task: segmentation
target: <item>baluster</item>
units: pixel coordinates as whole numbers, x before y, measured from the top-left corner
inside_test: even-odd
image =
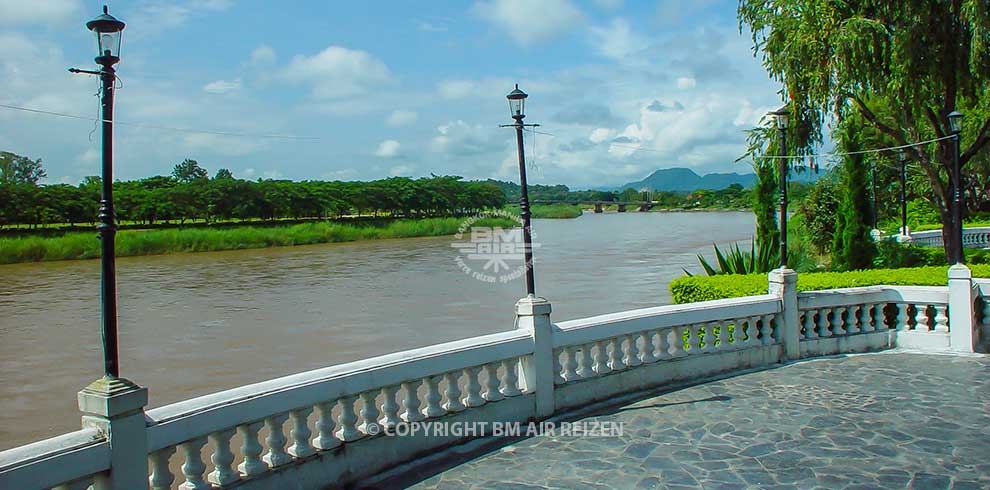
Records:
[[[318,433],[317,437],[313,440],[312,445],[318,450],[323,451],[331,449],[338,446],[340,442],[334,435],[335,424],[332,415],[332,411],[337,401],[330,401],[317,404],[318,419],[316,426]]]
[[[519,387],[518,382],[518,375],[519,359],[514,357],[501,362],[504,370],[504,374],[502,378],[502,383],[503,387],[501,391],[505,397],[511,397],[520,395],[522,392]],[[590,346],[589,350],[585,352],[590,356]]]
[[[565,383],[566,381],[561,374],[563,369],[560,359],[561,355],[565,352],[563,348],[553,349],[552,361],[553,367],[553,376],[555,385],[560,385]]]
[[[874,331],[870,323],[871,319],[870,311],[872,304],[864,304],[860,306],[859,315],[859,319],[858,332],[862,332],[864,333]]]
[[[774,328],[773,323],[774,315],[767,314],[762,317],[761,339],[762,345],[771,345],[774,341]]]
[[[847,313],[845,333],[848,334],[852,334],[859,333],[860,331],[858,324],[859,323],[858,314],[861,309],[862,309],[862,305],[853,305],[848,308]]]
[[[916,312],[915,317],[915,331],[920,332],[926,332],[930,331],[930,327],[929,320],[927,313],[927,305],[923,304],[916,304],[915,307]]]
[[[729,325],[731,320],[723,320],[717,322],[718,331],[718,345],[717,347],[719,351],[724,351],[730,349],[729,338]]]
[[[382,427],[393,428],[401,422],[399,415],[399,406],[396,402],[396,396],[400,388],[400,385],[392,385],[382,389],[383,397],[383,402],[382,409],[383,413],[382,417],[379,421]]]
[[[176,450],[174,446],[170,446],[159,450],[151,454],[149,457],[151,464],[151,474],[149,478],[150,490],[170,490],[174,480],[174,476],[169,467],[169,460]]]
[[[500,385],[500,380],[497,371],[498,364],[494,363],[489,363],[484,366],[486,377],[485,385],[486,389],[483,395],[485,399],[490,402],[498,401],[504,398],[499,389]]]
[[[563,378],[565,382],[569,382],[581,379],[581,377],[577,372],[578,365],[576,352],[577,348],[574,346],[566,346],[563,351],[567,354],[567,358],[564,364],[564,369]]]
[[[699,345],[703,343],[700,352],[707,353],[714,351],[713,326],[712,322],[706,322],[708,323],[701,324],[699,328],[700,337],[702,337],[700,340]]]
[[[438,417],[446,413],[441,406],[442,397],[439,390],[439,384],[442,379],[442,376],[431,376],[426,379],[427,385],[427,393],[425,397],[426,402],[426,406],[423,411],[424,417],[429,418]]]
[[[689,327],[685,325],[674,327],[673,331],[674,335],[671,339],[672,355],[674,357],[683,357],[688,355],[687,348],[685,341],[685,335]]]
[[[268,470],[268,466],[261,457],[263,449],[258,440],[258,434],[263,422],[259,421],[240,425],[237,429],[241,436],[242,440],[241,452],[244,456],[244,460],[238,465],[239,472],[245,477],[250,477],[261,474]]]
[[[846,307],[839,307],[833,308],[833,312],[832,327],[833,335],[843,335],[847,333],[844,327],[845,324],[844,319]]]
[[[905,303],[906,304],[897,304],[898,312],[896,320],[896,329],[899,331],[904,331],[908,329],[908,311],[909,305]]]
[[[815,321],[815,315],[816,311],[810,309],[804,311],[804,339],[814,339],[819,338],[815,330],[816,326]]]
[[[949,330],[947,311],[946,305],[935,305],[936,312],[935,321],[935,332],[948,332]]]
[[[888,328],[885,322],[885,318],[884,309],[886,305],[882,303],[878,303],[874,305],[873,318],[874,316],[874,322],[872,326],[874,331],[886,331]]]
[[[759,338],[759,317],[755,316],[749,318],[747,329],[747,337],[746,346],[751,347],[761,345]]]
[[[446,388],[445,393],[446,401],[443,405],[444,410],[448,412],[458,412],[462,411],[466,408],[461,401],[460,398],[462,394],[459,385],[460,371],[456,372],[449,372],[445,374]]]
[[[402,387],[405,395],[402,402],[404,410],[401,415],[401,419],[407,422],[415,422],[424,420],[425,416],[420,411],[421,402],[419,398],[418,390],[422,383],[422,378],[409,381],[403,382]]]
[[[231,467],[235,457],[230,448],[230,442],[235,433],[235,429],[231,429],[215,432],[209,435],[209,439],[214,445],[215,449],[211,457],[211,461],[214,466],[214,470],[208,476],[208,481],[221,486],[225,484],[234,482],[240,479],[240,474]]]
[[[338,439],[343,442],[348,442],[356,440],[364,436],[356,427],[358,419],[354,406],[357,400],[357,396],[349,396],[339,400],[341,406],[341,410],[337,418],[337,424],[339,428],[335,434]]]
[[[818,333],[820,337],[832,337],[832,332],[829,327],[829,321],[828,317],[831,310],[828,308],[823,308],[819,310],[818,327]]]
[[[181,467],[185,480],[179,487],[179,490],[210,490],[211,486],[209,482],[205,481],[203,477],[206,467],[201,456],[201,451],[208,441],[206,437],[199,438],[187,441],[179,445],[182,451],[184,462]]]
[[[688,332],[689,336],[688,343],[688,349],[691,354],[696,353],[699,349],[700,343],[698,333],[698,325],[693,324],[688,326]]]
[[[655,363],[657,359],[654,354],[655,348],[653,337],[656,332],[651,330],[640,333],[643,339],[643,347],[640,358],[643,364]]]
[[[658,331],[658,345],[657,343],[658,359],[663,360],[670,359],[672,356],[670,352],[670,348],[669,337],[673,329],[663,329]]]
[[[360,397],[362,401],[362,408],[360,412],[361,419],[361,423],[358,428],[362,433],[373,436],[382,432],[378,422],[381,413],[378,408],[377,401],[377,396],[380,392],[380,390],[361,392]]]
[[[600,340],[595,343],[596,348],[595,352],[593,368],[598,375],[603,375],[612,372],[608,365],[608,355],[606,343]]]
[[[595,374],[592,368],[592,355],[591,348],[592,344],[589,344],[581,346],[581,355],[579,359],[578,366],[576,373],[579,379],[584,379],[594,377]]]
[[[610,338],[611,347],[609,359],[609,366],[612,371],[618,371],[627,368],[622,359],[623,355],[623,349],[622,345],[624,337],[620,336]]]
[[[290,417],[292,421],[292,427],[290,430],[290,435],[294,443],[288,448],[288,454],[297,458],[304,458],[315,453],[315,449],[310,444],[309,439],[312,434],[308,426],[308,417],[313,411],[312,407],[305,407],[294,410],[290,412]]]
[[[639,358],[639,351],[637,343],[637,339],[635,335],[625,335],[626,342],[624,352],[625,356],[623,360],[627,367],[635,367],[642,364]]]
[[[285,447],[287,443],[287,439],[284,434],[283,427],[284,423],[288,418],[288,414],[277,414],[265,418],[265,425],[269,432],[266,441],[269,449],[263,458],[272,468],[289,463],[293,460],[289,454],[285,452]]]
[[[481,368],[479,367],[472,367],[464,369],[467,377],[467,382],[466,386],[467,394],[463,401],[464,405],[467,407],[475,407],[483,405],[485,401],[481,394],[481,386],[478,379]]]

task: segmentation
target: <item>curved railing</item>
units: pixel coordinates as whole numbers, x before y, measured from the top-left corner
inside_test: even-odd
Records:
[[[312,489],[352,484],[449,447],[494,434],[483,424],[531,422],[622,394],[800,358],[883,349],[895,346],[933,350],[957,349],[985,329],[990,307],[982,298],[990,284],[958,276],[945,287],[883,286],[797,293],[793,273],[773,272],[769,295],[642,309],[552,324],[549,302],[528,298],[517,304],[518,329],[343,364],[229,390],[146,411],[144,424],[131,429],[144,446],[136,449],[148,455],[147,479],[152,489],[227,489],[293,488]],[[68,490],[87,487],[96,480],[107,481],[114,455],[104,431],[91,428],[0,453],[0,488]],[[482,423],[478,432],[435,431],[429,427],[450,427],[456,423]],[[116,483],[99,488],[141,488],[144,482]],[[428,432],[409,433],[411,426]],[[983,320],[973,328],[974,315]]]
[[[963,229],[963,246],[967,248],[990,248],[990,227],[973,227]],[[912,232],[910,235],[912,243],[923,246],[943,247],[942,230],[926,230],[928,231]]]

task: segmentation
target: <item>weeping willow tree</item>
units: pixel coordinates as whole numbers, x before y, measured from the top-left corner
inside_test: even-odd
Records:
[[[799,123],[788,145],[800,151],[819,142],[829,122],[839,123],[854,113],[892,142],[903,145],[950,134],[946,117],[953,110],[967,110],[960,161],[963,168],[990,143],[990,46],[990,0],[740,0],[738,7],[740,29],[751,31],[754,50],[773,79],[781,82]],[[942,221],[946,252],[953,249],[950,185],[954,148],[953,140],[944,140],[935,145],[909,148],[908,157],[920,166],[932,186],[933,200]],[[766,150],[767,139],[751,138],[751,154]]]

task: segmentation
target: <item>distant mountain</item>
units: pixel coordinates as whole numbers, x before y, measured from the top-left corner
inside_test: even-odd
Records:
[[[733,173],[714,173],[700,176],[692,170],[687,168],[672,168],[657,170],[643,180],[608,189],[620,191],[630,188],[637,190],[666,191],[692,191],[702,189],[718,190],[723,189],[733,184],[739,184],[745,188],[752,187],[756,181],[756,175],[752,173],[743,174]]]

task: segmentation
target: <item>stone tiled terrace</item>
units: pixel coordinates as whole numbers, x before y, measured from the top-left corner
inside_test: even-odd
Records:
[[[990,489],[990,358],[982,356],[925,355],[893,351],[885,353],[826,358],[799,362],[670,391],[646,394],[636,402],[591,414],[587,418],[624,424],[623,436],[586,438],[543,436],[520,440],[484,453],[466,456],[382,482],[375,488],[458,489],[744,489],[748,488],[853,489]]]

